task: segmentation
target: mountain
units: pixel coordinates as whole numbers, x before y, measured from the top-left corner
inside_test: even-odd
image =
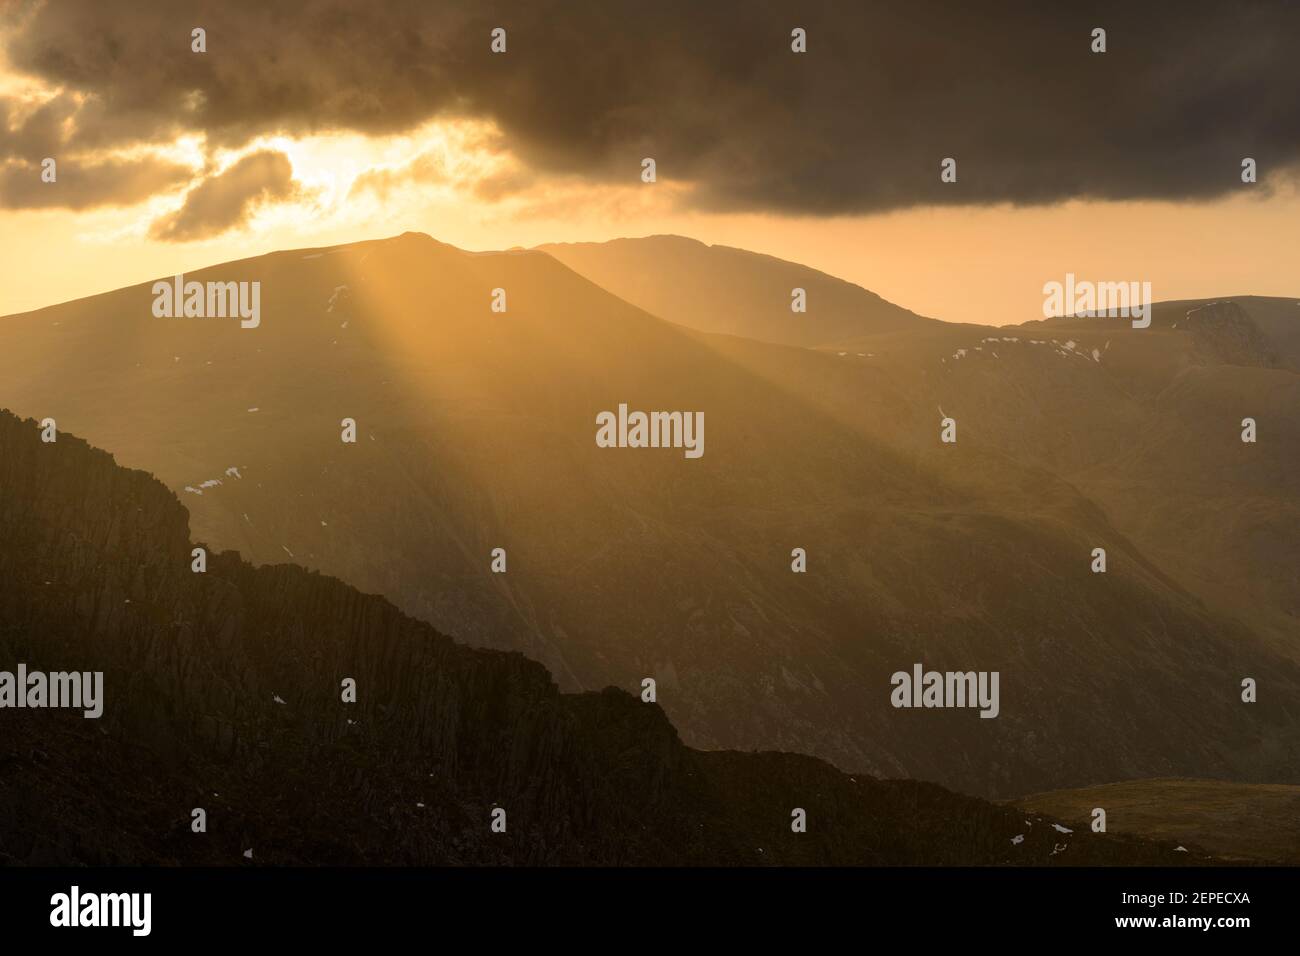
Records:
[[[887,331],[913,329],[934,323],[851,283],[819,271],[769,256],[677,236],[655,236],[598,243],[547,244],[536,247],[611,293],[644,310],[697,330],[742,336],[768,342],[809,347],[826,346],[849,338]],[[806,292],[806,312],[792,313],[792,291],[798,287]]]
[[[415,233],[387,240],[273,254],[198,271],[187,279],[261,282],[261,323],[154,317],[150,283],[0,320],[0,402],[113,450],[122,464],[151,471],[187,504],[196,538],[262,566],[289,561],[340,578],[473,645],[521,651],[547,667],[565,691],[658,684],[658,701],[692,747],[798,750],[877,777],[910,776],[999,799],[1136,777],[1210,776],[1256,783],[1300,783],[1300,663],[1286,629],[1294,619],[1294,555],[1295,373],[1281,367],[1226,365],[1185,329],[1044,325],[994,329],[930,322],[876,334],[861,352],[799,348],[695,331],[627,304],[540,251],[470,254]],[[1002,698],[996,720],[969,709],[894,708],[891,677],[919,665],[939,671],[998,671]],[[619,407],[703,412],[705,453],[597,446],[596,417]],[[1241,444],[1239,419],[1258,416],[1261,442]],[[940,442],[942,417],[957,419],[957,444]],[[1097,546],[1109,553],[1105,575],[1089,570]],[[1241,701],[1245,677],[1259,682],[1258,702]],[[807,573],[792,573],[792,549],[806,549]],[[346,418],[358,423],[355,445],[339,440]],[[507,572],[492,573],[494,548],[507,551]],[[492,312],[493,289],[506,291],[507,312]]]
[[[467,649],[374,596],[290,564],[254,568],[232,552],[211,553],[204,572],[193,571],[186,510],[162,484],[66,432],[43,443],[37,423],[0,411],[0,669],[103,672],[102,717],[87,720],[78,710],[0,710],[0,863],[49,865],[178,864],[1036,864],[1177,864],[1205,860],[1176,852],[1171,844],[1056,829],[1050,820],[921,784],[848,777],[823,762],[794,754],[701,752],[684,747],[660,708],[619,690],[562,695],[543,668],[517,654]],[[795,808],[807,812],[807,833],[790,829]],[[345,702],[340,687],[354,679],[356,702]],[[505,832],[490,828],[495,810],[504,810]]]
[[[1166,779],[1123,782],[1076,790],[1038,794],[1016,801],[1016,805],[1028,812],[1050,814],[1070,824],[1078,833],[1089,825],[1094,807],[1106,808],[1108,831],[1202,847],[1225,860],[1300,865],[1300,788],[1293,786],[1242,784],[1212,780]]]
[[[1156,303],[1149,336],[1132,335],[1128,320],[1069,318],[1018,323],[1016,331],[993,336],[987,327],[924,321],[853,285],[782,260],[669,235],[599,243],[552,244],[539,247],[598,284],[645,310],[695,328],[824,349],[849,358],[907,362],[917,375],[928,374],[938,355],[949,374],[972,367],[955,364],[962,357],[987,360],[1000,340],[1002,358],[1012,358],[1027,344],[1051,345],[1055,353],[1084,359],[1105,354],[1109,372],[1083,390],[1057,388],[1035,369],[1008,374],[1005,361],[996,376],[957,376],[939,392],[945,408],[978,406],[981,426],[998,424],[999,434],[987,435],[1018,460],[1040,465],[1078,485],[1165,570],[1222,613],[1245,618],[1284,653],[1295,655],[1300,624],[1300,508],[1287,477],[1300,462],[1296,437],[1297,377],[1300,367],[1300,301],[1256,296]],[[1269,416],[1268,467],[1258,468],[1248,490],[1222,473],[1237,456],[1222,457],[1219,444],[1201,442],[1197,431],[1226,403]],[[1130,423],[1142,420],[1155,442],[1101,446],[1093,439],[1108,426],[1081,408],[1106,406],[1105,415]],[[809,315],[793,316],[788,309],[789,287],[810,289]],[[1053,422],[1086,418],[1086,427],[1053,433]],[[1062,456],[1093,463],[1086,471],[1060,468]],[[1028,420],[1018,415],[1028,390],[1035,406]],[[1159,412],[1131,407],[1151,400],[1169,404]],[[1115,339],[1124,342],[1124,355],[1107,351]]]
[[[952,325],[928,336],[875,344],[888,360],[911,368],[917,376],[941,370],[937,394],[946,409],[980,429],[979,440],[1028,466],[1044,469],[1078,489],[1163,572],[1220,614],[1246,622],[1257,636],[1294,661],[1300,654],[1295,638],[1300,631],[1300,504],[1293,475],[1300,466],[1300,366],[1291,350],[1300,321],[1300,309],[1293,300],[1249,299],[1155,304],[1150,329],[1133,329],[1127,319],[1072,318],[1030,322],[996,329]],[[1253,444],[1240,441],[1245,418],[1255,420],[1259,439]]]

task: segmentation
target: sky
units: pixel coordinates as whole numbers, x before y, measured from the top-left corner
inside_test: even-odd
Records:
[[[413,230],[473,251],[671,233],[787,258],[850,280],[912,310],[948,320],[1003,324],[1041,317],[1042,286],[1069,273],[1099,281],[1150,281],[1155,299],[1299,294],[1300,68],[1289,44],[1300,31],[1300,6],[1281,3],[1197,4],[1000,5],[996,19],[964,4],[924,0],[908,4],[551,0],[526,3],[310,0],[299,4],[0,0],[0,315],[265,252],[378,238]],[[1256,161],[1257,182],[1242,182],[1243,158]],[[956,182],[942,181],[941,163],[956,159]],[[644,158],[655,159],[655,182],[642,181]],[[43,160],[55,160],[55,181],[43,181]],[[503,53],[492,50],[495,29],[505,30]]]

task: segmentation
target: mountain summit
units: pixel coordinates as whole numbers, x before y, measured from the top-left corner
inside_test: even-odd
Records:
[[[830,346],[855,337],[922,326],[933,323],[866,290],[817,270],[766,255],[678,236],[653,236],[600,243],[545,244],[537,247],[615,295],[651,313],[701,331],[737,335],[768,342],[809,347]],[[792,312],[792,291],[803,289],[807,311]]]

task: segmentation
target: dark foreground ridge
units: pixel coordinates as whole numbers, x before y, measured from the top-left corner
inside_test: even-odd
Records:
[[[0,709],[0,862],[10,864],[1174,864],[1204,861],[1205,854],[1132,838],[1055,829],[1050,820],[921,783],[847,776],[821,760],[788,753],[699,752],[683,745],[659,706],[612,687],[598,693],[561,694],[545,668],[519,654],[466,648],[377,597],[293,565],[251,567],[232,551],[209,555],[206,573],[193,573],[187,509],[152,475],[118,467],[111,456],[68,434],[43,444],[36,424],[0,410],[0,670],[104,671],[104,716],[86,720],[79,710]],[[790,830],[795,807],[807,811],[807,833]],[[207,833],[191,832],[194,808],[206,810]],[[356,679],[358,701],[341,701],[343,679]],[[506,833],[491,832],[491,814],[506,810]]]

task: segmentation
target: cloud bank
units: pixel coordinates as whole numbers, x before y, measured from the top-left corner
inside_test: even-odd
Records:
[[[1300,3],[1103,3],[1087,5],[1010,2],[991,8],[955,2],[789,4],[759,0],[536,0],[526,3],[313,0],[293,5],[235,0],[206,3],[66,0],[5,6],[3,43],[10,66],[60,94],[19,121],[17,103],[0,100],[0,157],[38,164],[40,156],[170,141],[184,132],[202,132],[211,145],[238,149],[259,136],[344,130],[380,135],[406,131],[439,116],[494,121],[510,151],[534,174],[580,175],[595,183],[637,183],[643,156],[656,158],[659,178],[690,184],[687,201],[697,208],[831,215],[874,212],[927,204],[1050,203],[1071,199],[1210,199],[1240,188],[1240,160],[1255,157],[1265,187],[1300,165],[1300,90],[1293,39],[1300,34]],[[286,188],[281,168],[264,157],[231,180],[200,186],[160,232],[177,238],[240,219],[250,189],[264,199]],[[940,161],[958,159],[958,182],[940,182]],[[207,53],[190,52],[190,30],[206,29]],[[490,32],[507,29],[507,53],[491,53]],[[807,31],[807,53],[791,53],[791,30]],[[1107,53],[1090,50],[1095,26],[1107,30]]]

